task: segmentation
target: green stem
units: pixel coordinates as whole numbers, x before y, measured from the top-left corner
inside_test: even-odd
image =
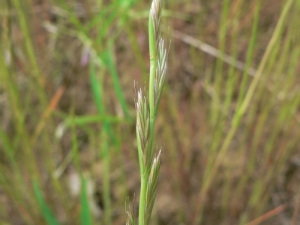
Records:
[[[140,194],[139,213],[139,225],[144,225],[145,223],[146,196],[147,188],[147,183],[149,175],[149,170],[152,160],[153,156],[153,152],[152,150],[154,135],[155,111],[155,100],[154,85],[156,73],[156,41],[155,37],[154,24],[152,16],[150,14],[149,19],[148,27],[149,41],[150,63],[149,89],[149,103],[150,123],[149,130],[150,128],[148,146],[147,152],[148,150],[151,153],[146,155],[148,156],[143,156],[143,150],[141,145],[138,130],[137,132],[139,160],[140,164],[141,180],[141,190]],[[143,159],[147,158],[147,160]]]
[[[25,46],[31,66],[32,66],[32,76],[36,85],[35,88],[37,88],[36,92],[38,97],[39,97],[42,104],[45,105],[47,100],[44,91],[43,86],[44,88],[44,81],[41,75],[41,73],[38,64],[37,58],[34,50],[34,46],[32,42],[32,36],[29,29],[28,20],[25,13],[26,11],[24,5],[25,3],[19,0],[14,0],[12,1],[18,16],[21,29],[24,36],[24,42]]]
[[[145,215],[146,197],[147,183],[146,174],[141,174],[141,188],[139,208],[139,225],[144,225],[145,223]]]
[[[245,113],[248,107],[257,87],[259,81],[263,74],[263,71],[275,45],[280,35],[279,35],[284,24],[284,22],[294,0],[289,0],[285,5],[271,39],[254,78],[246,94],[245,98],[241,104],[241,106],[234,115],[230,129],[220,150],[217,156],[212,169],[208,176],[208,177],[204,184],[199,196],[198,201],[201,202],[205,196],[216,174],[227,151],[236,132],[241,120]],[[201,222],[201,218],[197,218],[196,224],[199,224]]]
[[[155,101],[154,84],[156,75],[156,71],[157,63],[156,64],[157,58],[156,39],[155,37],[154,22],[151,14],[149,17],[148,31],[149,37],[149,42],[150,62],[150,67],[149,88],[149,101],[150,121],[150,126],[149,147],[149,151],[151,152],[150,156],[148,160],[149,163],[152,163],[153,154],[152,151],[153,142],[154,134],[155,113]]]

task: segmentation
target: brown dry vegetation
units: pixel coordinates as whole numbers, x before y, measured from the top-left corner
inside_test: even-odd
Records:
[[[139,192],[139,173],[135,132],[135,105],[136,95],[135,80],[141,88],[146,84],[149,62],[147,27],[147,14],[150,4],[146,1],[138,1],[125,12],[120,13],[111,21],[102,38],[99,30],[105,29],[105,22],[96,19],[99,12],[106,9],[110,12],[111,1],[103,1],[100,9],[94,1],[68,1],[64,4],[59,1],[43,0],[21,1],[39,70],[36,74],[26,44],[24,31],[19,22],[20,15],[13,2],[3,0],[1,4],[1,54],[6,53],[1,66],[7,66],[10,79],[1,76],[0,91],[0,103],[1,131],[5,133],[0,141],[0,206],[0,224],[45,224],[35,200],[31,185],[32,179],[37,177],[47,203],[62,224],[79,224],[80,202],[78,198],[71,196],[68,185],[68,177],[75,171],[85,173],[96,186],[95,197],[98,205],[105,211],[103,199],[103,173],[107,172],[103,163],[102,143],[109,138],[110,172],[109,170],[112,224],[124,224],[126,219],[125,202],[128,197],[137,201]],[[293,51],[300,52],[299,33],[295,28],[300,9],[295,6],[291,9],[276,47],[280,53],[274,52],[274,61],[271,56],[250,103],[222,159],[204,196],[200,195],[204,185],[232,125],[232,121],[237,110],[243,76],[250,76],[245,87],[250,88],[253,77],[223,62],[217,58],[185,42],[183,36],[174,38],[174,30],[189,35],[227,53],[242,62],[246,62],[257,1],[234,0],[229,2],[224,37],[220,38],[223,1],[186,1],[165,1],[163,23],[165,40],[171,39],[166,86],[162,98],[156,125],[156,146],[163,146],[162,163],[152,224],[198,224],[197,217],[202,214],[201,224],[247,224],[271,211],[274,215],[258,224],[299,224],[300,144],[299,62],[292,62],[292,58],[280,58],[280,54],[289,57]],[[60,124],[67,118],[96,115],[98,111],[92,94],[89,61],[93,59],[91,48],[100,55],[104,50],[111,53],[130,116],[125,116],[115,90],[111,71],[102,65],[97,66],[98,81],[101,83],[106,116],[117,117],[119,121],[110,123],[114,138],[103,136],[103,121],[68,126],[60,139],[55,135]],[[286,1],[266,0],[261,3],[257,33],[251,66],[258,69]],[[4,135],[14,150],[13,156],[20,169],[23,180],[18,177],[14,165],[5,150]],[[77,152],[58,179],[50,176],[73,151]],[[289,29],[293,30],[295,42],[289,40]],[[290,43],[286,54],[283,46],[287,38]],[[88,41],[81,36],[86,32]],[[104,219],[94,217],[97,222]],[[30,167],[37,160],[36,167]],[[215,83],[219,79],[221,86]],[[93,46],[88,46],[90,40]]]

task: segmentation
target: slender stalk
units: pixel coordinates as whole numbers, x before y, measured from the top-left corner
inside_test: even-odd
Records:
[[[29,61],[32,67],[32,77],[36,85],[35,88],[37,88],[36,93],[40,100],[42,105],[46,105],[46,98],[45,94],[43,90],[44,84],[45,82],[41,75],[41,73],[38,64],[37,58],[34,50],[34,46],[32,42],[31,37],[30,31],[27,18],[25,13],[26,11],[24,5],[25,3],[19,0],[14,0],[12,1],[19,18],[20,27],[21,27],[23,35],[24,35],[24,42],[25,46],[28,56]]]
[[[285,5],[271,39],[265,52],[259,67],[255,76],[252,82],[240,107],[235,114],[233,118],[231,126],[216,158],[212,169],[207,177],[207,179],[203,185],[202,189],[198,197],[198,203],[202,203],[205,196],[218,170],[225,155],[236,132],[241,120],[245,113],[248,107],[258,85],[258,83],[263,74],[263,70],[265,69],[267,62],[278,39],[288,13],[292,5],[293,0],[289,0]],[[196,223],[197,224],[201,223],[201,219],[202,218],[198,217]]]
[[[112,151],[110,150],[111,140],[113,139],[112,130],[109,122],[104,118],[103,125],[103,129],[100,134],[101,142],[101,148],[100,155],[103,161],[104,168],[103,183],[103,197],[105,209],[104,214],[104,218],[105,224],[109,225],[112,224],[112,204],[110,196],[110,192],[111,188],[110,183],[110,177],[111,157]],[[95,65],[93,61],[91,61],[90,70],[91,82],[94,96],[96,105],[100,116],[104,116],[106,111],[105,104],[103,97],[103,87],[100,85],[104,82],[98,82],[96,75],[96,70]],[[103,76],[100,77],[103,78]]]
[[[144,225],[145,223],[145,219],[146,203],[146,196],[147,180],[145,174],[143,175],[141,175],[141,190],[140,194],[139,211],[139,224]]]
[[[149,43],[150,63],[150,67],[149,88],[149,98],[150,118],[150,133],[149,144],[149,148],[152,149],[152,144],[154,136],[154,125],[155,121],[154,106],[155,102],[154,97],[154,83],[156,75],[156,66],[157,68],[156,62],[157,58],[156,57],[156,44],[154,23],[153,19],[152,10],[150,10],[149,23],[148,23]]]
[[[149,21],[148,25],[149,39],[150,65],[149,87],[148,92],[148,98],[142,94],[140,89],[138,93],[138,99],[136,103],[137,116],[136,129],[141,181],[141,187],[139,205],[138,225],[148,225],[150,221],[152,211],[156,195],[156,190],[160,165],[160,160],[161,150],[157,151],[153,150],[154,132],[154,128],[155,120],[163,88],[167,66],[166,63],[167,53],[164,47],[164,42],[160,35],[160,23],[162,4],[162,0],[153,0],[150,11]],[[137,223],[131,212],[127,212],[128,216],[127,225],[133,225]]]

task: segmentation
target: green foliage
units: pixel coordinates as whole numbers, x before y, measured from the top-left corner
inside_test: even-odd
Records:
[[[298,168],[300,130],[299,125],[300,90],[299,83],[300,34],[299,29],[300,9],[298,0],[275,1],[271,0],[197,1],[167,1],[161,12],[161,1],[156,0],[149,15],[149,1],[124,0],[110,1],[97,0],[81,1],[54,1],[4,0],[0,2],[0,203],[0,224],[46,224],[123,224],[127,217],[128,224],[152,224],[156,225],[171,224],[274,224],[281,220],[297,225],[299,210],[299,182],[297,178]],[[77,195],[70,191],[69,177],[72,171],[77,171],[79,177],[88,174],[95,188],[91,197],[87,191],[88,180],[82,179]],[[168,39],[173,39],[169,52],[165,51],[159,30]],[[124,204],[135,196],[141,197],[124,209]],[[91,204],[103,212],[102,216],[98,216]],[[169,76],[165,77],[167,54]],[[134,92],[134,83],[144,87]],[[137,112],[137,121],[135,117],[135,105]]]
[[[55,217],[52,211],[45,201],[42,195],[42,193],[36,181],[34,181],[33,184],[35,194],[38,201],[39,206],[42,214],[48,225],[58,225],[60,224]]]
[[[89,202],[87,190],[87,182],[85,178],[82,178],[81,181],[82,185],[81,190],[81,224],[84,225],[92,225],[92,219],[89,204]]]

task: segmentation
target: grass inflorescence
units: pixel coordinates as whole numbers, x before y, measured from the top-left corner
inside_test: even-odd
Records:
[[[139,205],[138,224],[145,225],[149,224],[152,211],[156,195],[156,190],[160,166],[160,162],[161,150],[156,151],[153,146],[154,138],[154,126],[165,79],[167,66],[167,52],[162,38],[160,29],[162,6],[162,0],[154,0],[151,5],[148,26],[150,61],[150,71],[149,80],[148,97],[144,96],[141,88],[138,92],[138,98],[136,104],[137,115],[136,126],[136,131],[138,146],[138,152],[140,169],[141,185]],[[135,224],[135,217],[129,212],[128,224]]]

